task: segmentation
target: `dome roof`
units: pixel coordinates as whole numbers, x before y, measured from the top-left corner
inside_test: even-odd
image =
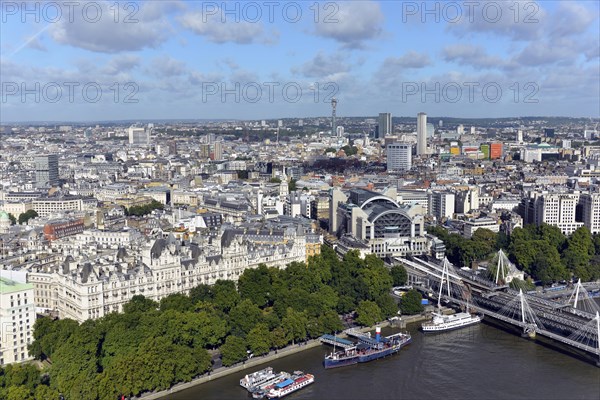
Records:
[[[5,211],[0,211],[0,221],[10,221],[10,219],[8,213],[4,212]]]

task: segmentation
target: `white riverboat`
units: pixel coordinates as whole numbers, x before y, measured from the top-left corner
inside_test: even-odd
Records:
[[[283,397],[291,393],[301,389],[313,383],[314,383],[314,376],[311,374],[306,374],[300,371],[296,371],[290,378],[276,385],[266,392],[266,397],[269,399],[278,399]]]
[[[443,315],[441,311],[441,301],[444,284],[444,280],[445,278],[448,292],[448,297],[450,297],[448,262],[446,258],[444,260],[437,305],[438,311],[433,313],[432,320],[424,323],[421,325],[423,332],[429,333],[446,331],[451,330],[458,329],[479,323],[483,320],[483,315],[472,314],[469,312],[468,299],[467,302],[466,312],[461,312],[449,315]]]
[[[250,374],[246,374],[244,378],[240,379],[240,385],[249,391],[253,388],[267,383],[279,375],[274,372],[272,367],[268,367],[259,371]]]

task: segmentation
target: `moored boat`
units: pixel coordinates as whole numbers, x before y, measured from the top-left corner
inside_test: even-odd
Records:
[[[270,399],[278,399],[283,397],[291,393],[301,389],[313,383],[314,383],[314,376],[311,374],[306,374],[301,371],[295,371],[293,375],[288,379],[275,385],[271,389],[266,392],[266,397]]]
[[[351,347],[347,347],[342,350],[333,352],[325,357],[324,362],[324,366],[326,369],[339,367],[372,361],[396,353],[403,347],[411,342],[411,336],[407,333],[399,333],[381,338],[381,328],[377,326],[375,339],[365,335],[356,335],[359,343]]]
[[[272,367],[268,367],[262,370],[249,374],[245,375],[245,377],[240,380],[240,386],[241,386],[248,390],[251,390],[251,388],[261,385],[277,376],[274,372]]]
[[[467,302],[466,312],[461,312],[449,315],[442,314],[441,309],[442,292],[444,287],[444,283],[446,283],[448,292],[447,294],[450,298],[450,285],[449,272],[448,268],[449,264],[448,259],[444,259],[437,304],[438,312],[433,312],[431,321],[422,323],[421,328],[426,333],[440,332],[462,328],[479,323],[483,319],[483,315],[471,314],[469,311],[469,302]]]
[[[254,386],[251,387],[247,390],[252,393],[260,392],[264,392],[263,396],[271,388],[275,385],[286,380],[290,378],[290,374],[284,371],[282,371],[274,376],[274,377]]]
[[[439,313],[433,313],[432,321],[426,322],[422,324],[422,331],[428,333],[452,330],[461,328],[479,323],[482,320],[483,316],[464,312],[460,312],[452,315],[443,315]]]

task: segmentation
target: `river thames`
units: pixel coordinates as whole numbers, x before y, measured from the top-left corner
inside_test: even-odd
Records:
[[[408,330],[413,336],[412,343],[393,356],[368,363],[328,370],[322,367],[323,356],[332,349],[325,345],[296,354],[177,393],[166,396],[169,400],[206,399],[251,399],[248,393],[239,386],[239,379],[246,374],[271,365],[277,371],[301,370],[315,374],[315,383],[286,397],[286,399],[364,399],[369,400],[396,399],[530,399],[548,400],[600,399],[600,367],[484,323],[460,330],[427,336],[417,330],[418,324],[409,325]]]

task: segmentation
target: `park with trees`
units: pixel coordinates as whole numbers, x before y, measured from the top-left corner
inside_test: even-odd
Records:
[[[25,372],[19,370],[18,375],[10,368],[0,369],[0,400],[53,398],[58,392],[68,399],[115,399],[118,395],[137,396],[145,392],[166,389],[179,382],[186,382],[211,370],[211,355],[219,353],[224,367],[246,361],[249,351],[258,356],[283,347],[344,329],[340,314],[355,313],[358,324],[370,326],[397,313],[398,306],[390,294],[392,286],[404,274],[396,267],[394,277],[382,260],[371,254],[362,259],[356,251],[348,252],[341,261],[331,248],[323,246],[321,254],[310,258],[308,263],[292,262],[285,269],[271,268],[264,265],[244,271],[237,283],[220,279],[212,286],[202,284],[192,289],[189,294],[173,294],[156,302],[139,295],[123,306],[123,313],[112,313],[96,320],[89,320],[80,324],[70,319],[56,320],[41,317],[34,325],[34,341],[30,346],[30,353],[38,360],[47,361],[49,366],[40,371],[30,365]]]
[[[125,215],[130,216],[144,216],[149,214],[156,209],[160,210],[164,209],[164,205],[156,200],[153,199],[150,203],[142,205],[136,206],[132,206],[128,208],[125,208]]]

